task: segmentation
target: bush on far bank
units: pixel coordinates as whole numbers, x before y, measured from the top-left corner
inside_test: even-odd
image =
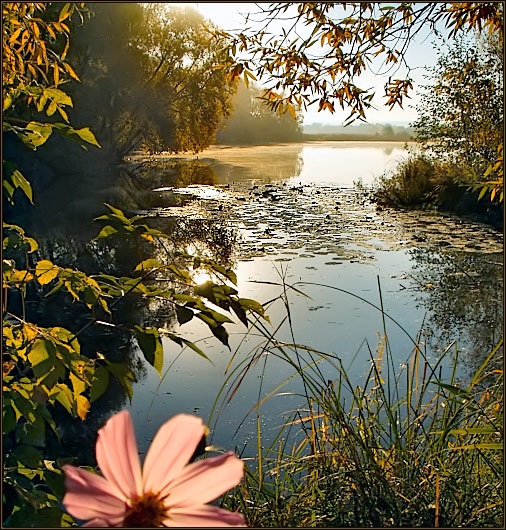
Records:
[[[392,173],[381,176],[374,191],[373,196],[376,203],[382,206],[401,208],[431,208],[443,211],[449,211],[461,215],[470,214],[479,217],[486,222],[496,225],[502,225],[502,204],[497,201],[491,201],[487,196],[478,200],[479,191],[471,191],[473,176],[456,163],[439,161],[422,154],[410,154],[407,158],[399,163]]]

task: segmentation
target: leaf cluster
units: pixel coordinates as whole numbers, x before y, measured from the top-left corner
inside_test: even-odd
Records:
[[[495,2],[459,3],[453,2],[424,4],[409,2],[392,5],[364,2],[305,2],[294,4],[279,2],[260,7],[256,16],[260,17],[260,22],[238,34],[218,33],[230,39],[229,55],[223,65],[232,80],[242,76],[261,78],[267,83],[264,99],[269,108],[281,112],[292,111],[294,106],[305,108],[309,105],[318,104],[318,109],[334,112],[336,105],[350,109],[348,121],[365,120],[367,109],[371,108],[374,91],[359,87],[357,79],[368,70],[388,77],[385,87],[386,106],[401,106],[413,85],[409,76],[410,68],[406,61],[406,53],[413,38],[425,26],[437,34],[438,23],[445,25],[453,35],[460,31],[485,30],[502,35],[502,7]],[[282,20],[284,26],[282,32],[273,29],[274,22]],[[407,72],[404,77],[394,78],[401,66]]]

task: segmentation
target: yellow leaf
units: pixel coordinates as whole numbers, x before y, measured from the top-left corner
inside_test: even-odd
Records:
[[[69,47],[69,43],[70,43],[69,39],[67,38],[66,44],[63,52],[61,56],[61,59],[64,60],[68,51]]]
[[[59,269],[58,267],[54,265],[51,261],[47,260],[42,260],[37,263],[35,271],[36,276],[38,281],[40,285],[45,285],[49,283],[58,275]]]
[[[32,274],[25,270],[16,270],[9,276],[9,281],[16,283],[22,282],[26,282],[31,281],[34,277]]]
[[[9,43],[11,43],[12,44],[15,40],[16,42],[17,37],[19,36],[21,32],[21,28],[18,28],[11,36],[9,39]]]
[[[57,109],[60,114],[65,121],[68,122],[68,116],[66,112],[60,107],[57,107]]]
[[[65,68],[71,77],[78,81],[80,81],[79,77],[77,75],[70,65],[67,63],[63,63],[64,68]]]
[[[53,65],[53,73],[54,83],[57,87],[59,80],[59,69],[58,65],[54,64]]]
[[[56,35],[53,30],[48,24],[46,28],[48,32],[53,39],[56,39]]]
[[[61,22],[70,16],[71,12],[71,5],[70,3],[66,3],[61,10],[59,16],[58,22],[62,23]]]
[[[72,373],[70,373],[70,378],[72,383],[74,394],[76,398],[85,390],[86,386],[85,382]]]
[[[78,416],[83,420],[87,419],[86,418],[87,413],[90,407],[90,403],[86,397],[79,394],[76,398],[77,412]]]
[[[34,21],[32,24],[32,28],[34,32],[36,38],[38,39],[40,34],[40,31],[38,26]]]

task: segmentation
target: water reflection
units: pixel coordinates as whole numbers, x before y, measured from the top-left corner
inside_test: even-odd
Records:
[[[195,164],[205,164],[214,172],[216,185],[247,180],[280,180],[287,179],[300,174],[303,163],[302,154],[303,144],[283,144],[281,145],[272,145],[245,147],[213,146],[194,159],[188,162]],[[172,164],[178,157],[167,157],[162,156],[152,158],[156,162],[170,159]],[[189,182],[184,185],[195,183],[206,183],[204,182]]]
[[[164,263],[171,263],[184,266],[184,260],[176,256],[179,251],[207,257],[226,265],[230,265],[236,244],[237,229],[230,224],[225,212],[218,218],[172,215],[168,211],[186,206],[196,199],[190,195],[155,193],[151,190],[157,185],[186,186],[194,184],[213,184],[216,179],[212,169],[200,162],[185,164],[179,163],[154,168],[147,165],[138,168],[128,165],[118,170],[115,187],[105,190],[99,186],[89,186],[85,197],[81,194],[83,183],[75,184],[75,194],[70,194],[66,183],[52,195],[48,193],[37,199],[37,207],[18,212],[18,221],[25,221],[26,232],[37,239],[39,248],[34,255],[34,259],[48,259],[59,266],[80,270],[90,275],[102,273],[118,276],[131,276],[136,265],[142,260],[153,257]],[[169,329],[176,327],[177,321],[173,306],[169,302],[147,301],[131,294],[123,298],[114,308],[111,317],[99,308],[91,311],[63,290],[44,298],[39,292],[28,290],[25,306],[27,320],[44,327],[58,325],[78,334],[82,353],[93,359],[101,353],[111,361],[125,364],[140,383],[146,376],[147,370],[137,344],[129,330],[137,324]],[[63,414],[61,418],[62,434],[61,452],[78,456],[81,464],[94,464],[94,443],[97,430],[113,412],[125,407],[128,402],[127,392],[113,379],[110,388],[92,407],[86,422],[71,420]],[[93,221],[93,217],[105,213],[106,209],[101,203],[104,199],[125,211],[127,215],[142,211],[149,214],[145,222],[170,236],[154,245],[142,239],[121,238],[93,241],[102,226]],[[16,314],[22,314],[21,300],[12,296],[8,298],[9,310]],[[120,324],[116,327],[97,324],[96,320]],[[163,208],[164,216],[156,215],[157,208]]]
[[[406,154],[403,143],[369,142],[316,142],[304,147],[303,154],[304,165],[300,174],[295,180],[305,183],[331,183],[347,187],[352,187],[355,181],[361,181],[364,185],[369,186],[385,171],[395,166],[397,160]]]
[[[503,299],[499,255],[486,254],[487,231],[469,225],[483,241],[474,254],[456,250],[460,240],[468,245],[468,234],[435,214],[427,238],[441,237],[443,223],[452,241],[444,250],[428,245],[408,251],[404,244],[413,238],[384,235],[395,230],[395,225],[408,226],[405,217],[378,212],[351,188],[354,179],[369,184],[406,152],[400,143],[322,143],[235,148],[215,147],[195,158],[156,156],[143,160],[135,158],[118,170],[114,185],[105,190],[88,182],[56,193],[59,203],[50,197],[34,210],[31,234],[38,238],[42,255],[62,266],[78,268],[90,274],[101,272],[127,276],[141,259],[154,256],[163,262],[178,251],[207,256],[225,265],[237,267],[240,295],[264,302],[274,297],[273,286],[251,282],[280,279],[273,272],[272,261],[290,263],[286,280],[322,283],[345,289],[378,305],[378,275],[386,309],[414,337],[427,317],[425,327],[436,330],[429,348],[437,353],[457,335],[464,338],[468,362],[473,366],[488,353],[499,336]],[[146,446],[161,423],[173,414],[184,411],[208,418],[219,390],[232,388],[234,379],[225,382],[230,353],[210,335],[205,325],[194,319],[180,330],[185,337],[197,341],[215,365],[169,342],[164,342],[166,376],[161,383],[158,374],[141,360],[136,344],[125,334],[94,325],[82,337],[83,350],[91,356],[100,352],[129,364],[137,376],[132,407],[141,446]],[[339,356],[357,382],[369,366],[369,346],[373,352],[382,326],[379,312],[349,294],[308,285],[303,289],[312,299],[294,295],[292,309],[297,341]],[[293,374],[272,352],[266,352],[229,405],[224,405],[214,441],[231,449],[231,436],[256,400]],[[147,223],[171,236],[160,248],[123,241],[89,242],[100,230],[91,218],[104,213],[104,199],[129,214],[148,214]],[[90,320],[89,312],[65,297],[31,300],[28,316],[43,325],[58,323],[74,331]],[[130,297],[116,307],[113,321],[162,327],[176,326],[174,311],[168,304],[149,303]],[[127,397],[118,386],[93,406],[89,424],[69,423],[67,442],[92,447],[96,431],[110,413],[126,405]],[[300,405],[301,381],[295,377],[287,393],[265,403],[264,427],[277,429],[287,411]],[[413,346],[396,325],[388,325],[389,336],[398,348],[396,362],[405,362]],[[237,326],[231,340],[232,350],[240,343],[246,348],[236,362],[253,352],[259,337],[244,337],[244,327]],[[410,272],[415,287],[409,290],[399,274]],[[247,420],[242,441],[247,441],[256,430]],[[416,217],[409,226],[420,240],[420,220]],[[273,330],[284,308],[275,306],[272,314]],[[329,363],[325,375],[335,380],[336,369]],[[87,459],[94,459],[89,449],[81,448]],[[287,328],[283,340],[292,341]],[[211,186],[213,194],[200,192]]]
[[[465,252],[454,249],[433,248],[415,248],[409,251],[412,257],[412,267],[411,276],[415,283],[413,287],[418,301],[429,310],[427,327],[432,330],[431,347],[436,351],[441,351],[453,340],[457,338],[459,349],[465,354],[462,359],[470,373],[475,372],[502,337],[503,295],[503,270],[502,255],[497,253],[482,254],[475,252]]]

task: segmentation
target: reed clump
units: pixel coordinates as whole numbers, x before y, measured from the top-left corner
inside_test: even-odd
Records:
[[[424,155],[412,155],[400,162],[392,173],[380,177],[375,193],[375,199],[380,205],[395,207],[432,206],[437,206],[447,202],[450,196],[461,197],[467,187],[458,184],[464,181],[463,173],[454,164],[446,163],[432,159]]]
[[[229,508],[241,508],[249,526],[266,527],[503,527],[503,391],[502,370],[495,368],[502,349],[502,340],[466,385],[457,381],[458,350],[453,344],[433,366],[427,360],[420,341],[405,364],[396,374],[386,335],[371,358],[370,368],[361,386],[352,384],[341,365],[336,380],[322,382],[318,392],[312,392],[307,409],[296,411],[270,446],[261,453],[261,460],[254,471],[248,470],[244,484],[224,500]],[[442,362],[449,355],[453,355],[451,375],[443,378]]]

